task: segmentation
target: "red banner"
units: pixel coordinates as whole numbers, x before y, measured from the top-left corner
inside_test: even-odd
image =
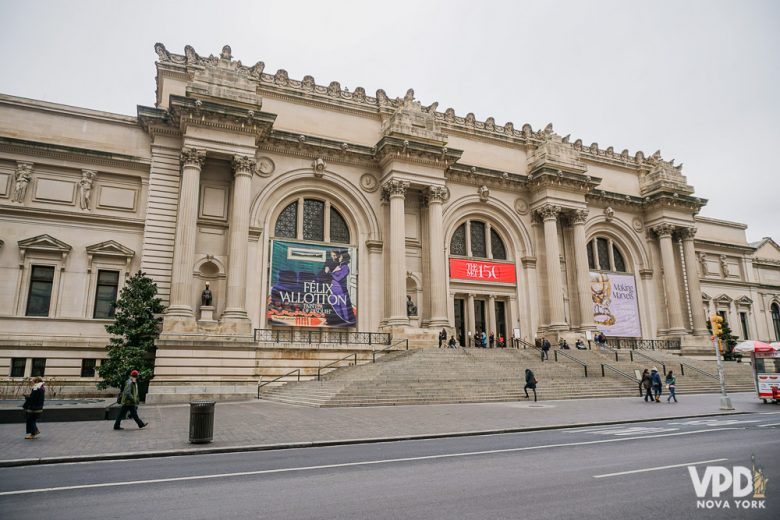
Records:
[[[514,263],[500,263],[459,259],[449,258],[450,279],[458,279],[485,282],[516,283],[516,268]]]

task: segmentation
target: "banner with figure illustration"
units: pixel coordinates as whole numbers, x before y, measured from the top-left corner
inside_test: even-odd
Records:
[[[352,327],[356,325],[357,282],[355,249],[346,246],[320,245],[297,242],[273,240],[271,247],[271,260],[267,312],[270,325],[301,327]]]
[[[641,337],[641,330],[635,279],[633,275],[590,272],[590,287],[593,304],[594,321],[598,329],[609,337]]]

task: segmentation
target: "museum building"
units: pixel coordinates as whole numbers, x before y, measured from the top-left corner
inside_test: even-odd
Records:
[[[150,397],[161,402],[193,396],[249,394],[260,378],[337,345],[332,339],[387,332],[417,347],[436,346],[440,330],[468,345],[479,331],[493,332],[496,338],[571,340],[601,331],[609,337],[680,342],[683,353],[708,348],[707,315],[721,313],[739,338],[780,341],[780,246],[770,238],[748,244],[744,224],[697,216],[707,200],[697,197],[676,163],[655,153],[621,151],[557,134],[551,124],[542,129],[504,124],[418,101],[411,89],[401,98],[342,87],[336,80],[321,86],[310,76],[291,80],[285,70],[266,72],[262,61],[248,67],[233,57],[227,45],[218,56],[201,56],[189,45],[181,56],[156,43],[157,91],[153,106],[139,105],[136,116],[120,115],[0,94],[0,292],[0,376],[7,384],[35,374],[59,380],[64,394],[94,393],[95,369],[104,356],[113,305],[126,279],[140,269],[155,281],[166,306]]]

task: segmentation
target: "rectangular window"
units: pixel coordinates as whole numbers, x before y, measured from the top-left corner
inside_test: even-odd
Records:
[[[54,266],[46,266],[32,265],[31,276],[27,303],[26,316],[49,316],[54,274]]]
[[[98,270],[94,312],[93,317],[97,319],[106,319],[113,318],[114,313],[119,281],[119,271]]]
[[[32,361],[31,377],[35,377],[38,376],[43,377],[45,372],[46,360],[45,358],[33,358]]]
[[[95,376],[96,363],[97,359],[82,359],[81,368],[81,377],[87,378],[91,378]]]
[[[11,368],[10,377],[24,377],[25,373],[27,358],[12,358],[11,363]]]
[[[749,336],[748,321],[748,316],[747,312],[740,312],[740,319],[743,337],[742,335],[742,340],[747,340]]]

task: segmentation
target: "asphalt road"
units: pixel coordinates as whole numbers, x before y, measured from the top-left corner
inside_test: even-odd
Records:
[[[703,419],[686,419],[577,429],[286,450],[6,468],[0,469],[0,519],[210,519],[214,518],[323,519],[541,519],[552,518],[593,519],[780,518],[780,412]],[[768,478],[764,509],[739,509],[729,489],[719,500],[728,499],[730,509],[697,509],[697,499],[687,465],[695,465],[702,476],[707,466],[750,466],[752,453]]]

